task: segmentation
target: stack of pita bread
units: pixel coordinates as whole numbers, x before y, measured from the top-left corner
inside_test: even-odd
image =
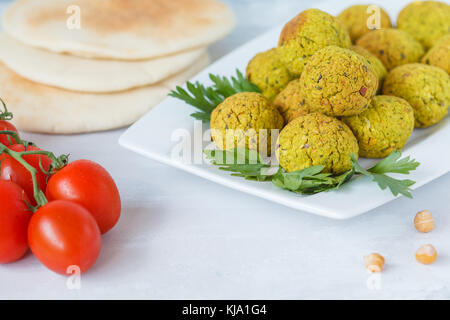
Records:
[[[20,130],[50,133],[77,133],[113,129],[131,124],[166,97],[170,90],[183,83],[207,65],[209,61],[206,51],[207,46],[225,36],[234,26],[233,14],[226,6],[213,0],[17,0],[7,9],[3,17],[3,32],[0,36],[0,95],[14,114],[14,122]]]

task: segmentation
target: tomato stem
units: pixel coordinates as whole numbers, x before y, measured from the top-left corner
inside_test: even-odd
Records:
[[[68,155],[62,155],[57,157],[51,152],[40,150],[26,151],[28,146],[35,146],[35,144],[21,139],[17,132],[9,130],[0,130],[0,135],[3,134],[7,135],[15,140],[16,144],[21,144],[25,147],[25,151],[19,152],[10,149],[4,144],[0,143],[0,154],[5,154],[16,160],[18,162],[29,171],[32,178],[33,192],[37,204],[36,208],[29,205],[31,210],[34,212],[40,207],[48,203],[48,201],[43,191],[41,190],[36,178],[37,170],[22,158],[26,155],[44,155],[50,158],[53,161],[46,172],[41,163],[41,159],[39,156],[39,166],[41,171],[47,175],[47,180],[54,171],[62,168],[68,164]],[[2,105],[4,110],[0,110],[0,120],[10,121],[13,117],[13,113],[9,112],[4,101],[0,97],[0,102]]]
[[[34,195],[37,205],[37,207],[33,209],[33,213],[40,207],[48,203],[48,201],[43,192],[40,188],[37,182],[36,173],[37,175],[37,170],[27,162],[23,159],[23,155],[29,154],[26,152],[17,152],[10,149],[6,146],[0,142],[0,152],[8,155],[17,161],[27,169],[31,173],[33,187]]]
[[[68,155],[62,155],[58,157],[55,156],[52,152],[41,150],[34,150],[32,151],[27,151],[17,152],[19,156],[28,155],[44,155],[48,157],[52,160],[51,169],[50,167],[49,172],[43,172],[48,174],[53,170],[58,170],[62,168],[67,165],[68,161]]]
[[[36,169],[23,159],[23,156],[28,155],[42,155],[46,156],[52,160],[52,162],[47,172],[40,163],[40,168],[42,172],[49,176],[55,171],[60,169],[67,165],[68,161],[68,155],[63,155],[56,157],[52,152],[41,150],[23,151],[19,152],[14,151],[10,149],[6,146],[0,142],[0,154],[6,154],[17,161],[27,169],[30,173],[32,177],[33,189],[34,197],[37,203],[37,207],[31,209],[34,211],[40,207],[48,203],[44,193],[39,187],[36,176],[38,170]],[[27,146],[32,144],[24,141],[25,150]],[[9,134],[8,131],[0,131],[0,134]],[[17,138],[14,136],[15,132],[12,132],[11,136],[13,136],[15,140]]]
[[[21,144],[25,146],[25,147],[30,146],[34,146],[36,145],[32,142],[26,141],[21,139],[18,133],[14,131],[4,130],[0,130],[0,135],[4,135],[2,134],[8,135],[15,140],[16,144]]]
[[[68,155],[63,155],[56,157],[52,152],[41,150],[34,150],[36,151],[31,151],[17,152],[21,155],[33,155],[31,154],[39,155],[44,155],[49,157],[52,161],[51,170],[58,170],[64,167],[68,162]],[[25,146],[25,151],[28,146],[37,146],[32,142],[22,140],[17,132],[13,131],[4,130],[0,130],[0,135],[5,134],[11,136],[16,142],[16,144],[20,144]],[[48,174],[50,172],[44,172]]]
[[[3,106],[4,111],[0,111],[0,120],[8,120],[6,121],[12,120],[13,116],[14,115],[10,112],[8,110],[4,101],[0,98],[0,101]]]

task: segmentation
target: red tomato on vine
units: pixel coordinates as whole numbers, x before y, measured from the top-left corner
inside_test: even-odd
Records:
[[[23,189],[13,182],[0,180],[0,264],[13,262],[21,258],[26,252],[28,248],[27,231],[32,212],[25,203],[29,201]]]
[[[80,272],[85,272],[93,266],[99,255],[101,247],[101,235],[97,224],[90,212],[80,205],[70,201],[60,200],[50,202],[39,208],[33,215],[29,224],[28,231],[28,237],[30,248],[33,253],[40,262],[53,271],[67,276],[69,268],[74,267],[79,268]]]
[[[12,131],[18,133],[18,131],[16,127],[11,123],[8,121],[4,120],[0,120],[0,131]],[[16,140],[7,134],[0,134],[0,143],[5,144],[3,145],[8,146],[16,144]]]
[[[1,164],[0,167],[0,179],[15,182],[24,189],[33,206],[37,204],[34,198],[34,191],[31,173],[21,164],[10,156],[3,153],[0,157]],[[24,155],[23,159],[37,171],[36,177],[39,188],[45,191],[47,183],[47,175],[40,169],[40,163],[45,171],[49,170],[52,161],[47,155]],[[24,151],[26,146],[17,144],[9,147],[12,151],[20,152]],[[26,151],[38,151],[42,149],[36,147],[27,146]]]
[[[119,219],[121,211],[121,201],[119,192],[113,179],[107,171],[101,166],[93,161],[85,160],[77,160],[69,164],[54,174],[50,179],[47,186],[46,195],[49,201],[56,200],[68,200],[76,202],[86,208],[93,216],[97,222],[102,233],[103,234],[115,226]]]

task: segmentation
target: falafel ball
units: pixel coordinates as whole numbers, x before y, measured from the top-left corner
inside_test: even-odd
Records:
[[[292,78],[288,70],[279,58],[277,48],[273,48],[273,49],[257,54],[249,63],[247,67],[246,74],[249,81],[257,86],[265,97],[272,101],[288,84],[292,79]]]
[[[381,29],[379,30],[375,30],[361,37],[356,44],[366,49],[379,58],[383,63],[387,70],[391,70],[400,65],[407,64],[420,61],[425,52],[421,44],[410,35],[404,31],[396,29]]]
[[[301,80],[297,79],[290,82],[286,88],[278,95],[274,101],[274,104],[282,115],[286,123],[288,123],[292,120],[294,115],[299,112],[306,114],[310,112],[310,108],[306,104],[305,98],[300,85],[300,81]]]
[[[378,90],[381,90],[383,82],[386,77],[388,73],[388,72],[381,60],[379,59],[373,54],[364,48],[359,46],[354,45],[349,48],[367,59],[370,65],[371,64],[372,65],[378,77],[379,83]]]
[[[229,149],[246,147],[250,149],[264,152],[271,153],[271,129],[280,129],[284,126],[284,121],[281,115],[275,107],[262,95],[258,93],[248,92],[236,94],[227,98],[212,111],[210,125],[212,138],[216,145],[221,149]]]
[[[313,55],[306,66],[300,79],[300,83],[306,100],[306,104],[313,107],[315,111],[323,113],[330,116],[349,116],[359,114],[369,105],[370,101],[376,93],[378,88],[378,78],[372,65],[368,63],[367,59],[349,49],[345,49],[334,46],[329,46],[318,51]]]
[[[360,156],[368,158],[382,158],[387,156],[396,150],[402,149],[405,145],[413,131],[415,122],[414,115],[414,110],[406,100],[397,97],[380,95],[373,98],[368,108],[362,113],[358,115],[350,117],[344,117],[340,119],[348,125],[358,140]]]
[[[308,109],[302,110],[304,109],[300,109],[295,112],[294,112],[290,118],[290,119],[289,123],[290,122],[296,119],[301,116],[303,116],[307,114],[312,113],[311,110],[306,110]]]
[[[337,17],[337,18],[341,20],[347,28],[349,32],[352,42],[354,42],[362,36],[376,28],[369,29],[368,24],[372,16],[374,16],[374,12],[370,9],[379,9],[380,15],[380,24],[377,29],[384,28],[388,28],[392,27],[391,21],[389,16],[386,11],[381,8],[377,6],[369,5],[353,5],[341,12]]]
[[[399,14],[397,24],[398,28],[407,32],[418,41],[427,49],[431,48],[437,40],[446,34],[450,33],[450,5],[439,1],[414,1],[405,7]]]
[[[284,26],[279,39],[280,57],[295,79],[300,77],[304,67],[309,58],[318,50],[329,45],[335,45],[340,47],[349,48],[351,44],[350,37],[346,28],[338,19],[318,9],[309,9],[304,11],[295,17]]]
[[[447,115],[450,104],[450,78],[448,74],[440,68],[423,64],[415,63],[397,67],[388,74],[383,87],[383,94],[388,95],[393,95],[407,100],[414,110],[415,122],[415,127],[423,128],[431,126],[439,122]]]
[[[316,165],[324,165],[324,172],[339,174],[347,171],[352,168],[351,157],[352,153],[358,158],[358,144],[356,139],[352,132],[346,124],[334,118],[318,113],[312,113],[298,117],[283,128],[278,138],[276,155],[280,165],[287,172],[298,171]]]
[[[422,59],[422,63],[423,63],[439,67],[443,69],[450,74],[450,34],[439,39],[435,44]]]

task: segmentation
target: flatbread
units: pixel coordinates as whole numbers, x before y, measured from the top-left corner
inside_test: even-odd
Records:
[[[42,48],[60,53],[70,53],[76,56],[132,60],[159,57],[195,48],[204,47],[224,37],[234,27],[234,16],[227,6],[215,0],[38,0],[17,0],[7,9],[3,17],[3,28],[8,35],[28,45]],[[76,19],[78,9],[69,11],[74,8],[79,8],[80,19]],[[81,22],[77,30],[77,20]]]
[[[136,121],[149,110],[163,100],[174,86],[182,84],[206,66],[209,62],[208,56],[204,55],[187,70],[161,83],[152,86],[142,87],[122,92],[99,94],[73,92],[36,83],[25,79],[15,73],[0,62],[0,96],[7,102],[8,110],[14,113],[13,122],[20,130],[45,133],[62,134],[83,133],[87,132],[108,130],[129,125]]]
[[[102,93],[120,91],[156,83],[173,75],[185,69],[198,59],[205,53],[205,49],[196,49],[179,54],[151,60],[126,61],[82,58],[70,55],[60,54],[32,47],[27,46],[11,38],[3,33],[0,33],[0,60],[15,72],[25,78],[36,82],[74,91]]]

